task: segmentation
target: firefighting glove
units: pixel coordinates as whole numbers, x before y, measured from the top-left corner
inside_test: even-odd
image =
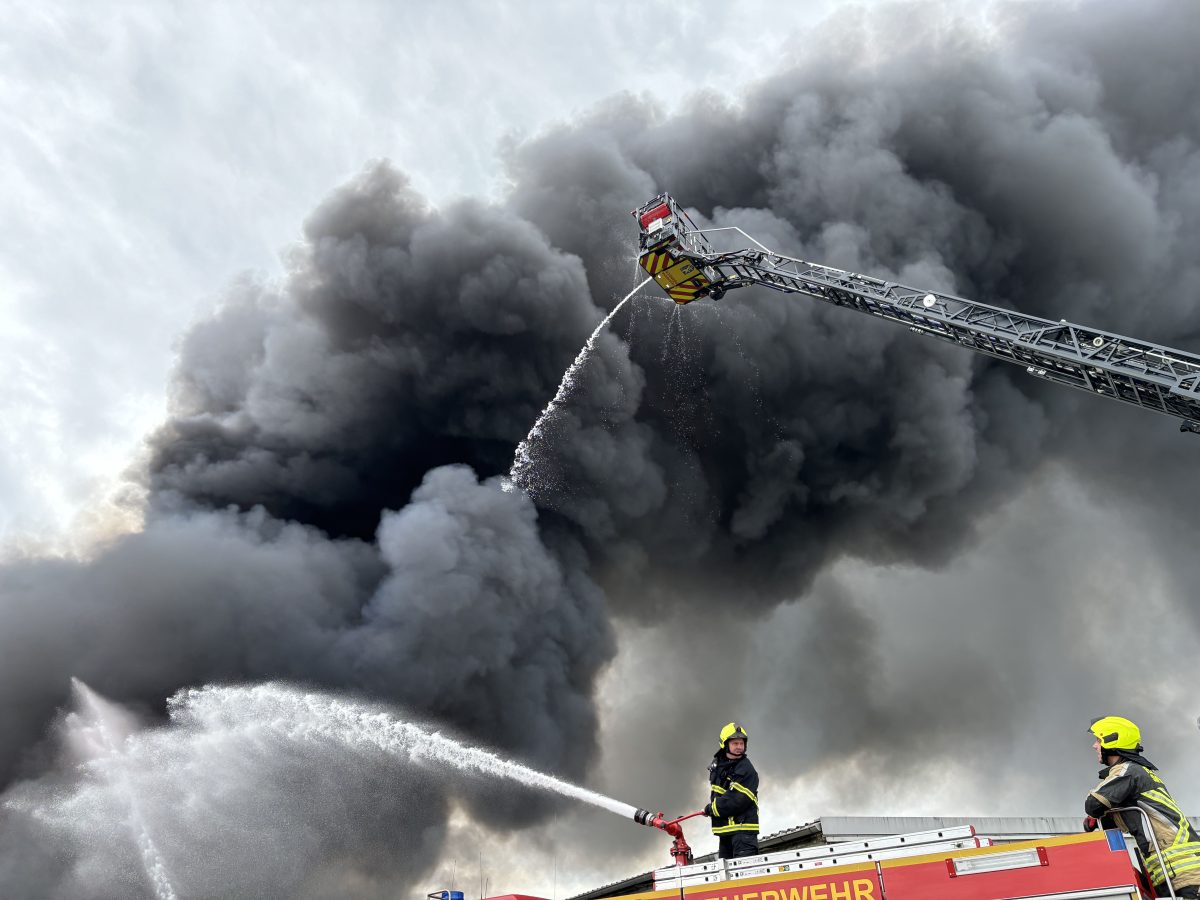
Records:
[[[1083,828],[1085,832],[1092,832],[1096,830],[1100,827],[1098,820],[1094,817],[1088,816],[1083,819]]]

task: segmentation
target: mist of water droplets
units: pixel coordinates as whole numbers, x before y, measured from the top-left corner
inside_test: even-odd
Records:
[[[105,701],[78,679],[71,679],[77,710],[67,719],[67,725],[77,742],[88,745],[95,758],[102,759],[117,756],[124,752],[124,737],[115,732],[115,720],[121,713],[120,709]],[[164,860],[148,828],[135,792],[118,771],[110,777],[112,790],[122,799],[128,810],[127,823],[148,882],[158,900],[177,900],[177,894],[173,886]]]

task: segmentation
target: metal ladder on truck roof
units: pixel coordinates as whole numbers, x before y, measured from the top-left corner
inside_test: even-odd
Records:
[[[726,860],[719,859],[685,866],[667,866],[654,871],[655,889],[682,888],[782,873],[799,872],[917,855],[991,846],[992,839],[976,837],[974,826],[967,825],[941,829],[888,836],[862,841],[842,842]]]

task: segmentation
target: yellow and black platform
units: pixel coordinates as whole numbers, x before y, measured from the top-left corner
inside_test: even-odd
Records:
[[[670,244],[643,253],[638,263],[666,292],[676,303],[685,304],[706,295],[712,283],[694,263],[673,253],[674,247]]]

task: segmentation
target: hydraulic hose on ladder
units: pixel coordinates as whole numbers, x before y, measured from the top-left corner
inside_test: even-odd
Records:
[[[1159,845],[1148,814],[1138,806],[1117,808],[1110,810],[1108,814],[1125,813],[1137,813],[1142,819],[1145,832],[1148,837],[1161,866],[1165,883],[1168,889],[1169,895],[1173,900],[1178,900],[1177,896],[1174,891],[1168,871],[1168,867]],[[1149,877],[1149,871],[1146,875],[1157,895],[1157,890],[1153,884],[1153,879]]]

